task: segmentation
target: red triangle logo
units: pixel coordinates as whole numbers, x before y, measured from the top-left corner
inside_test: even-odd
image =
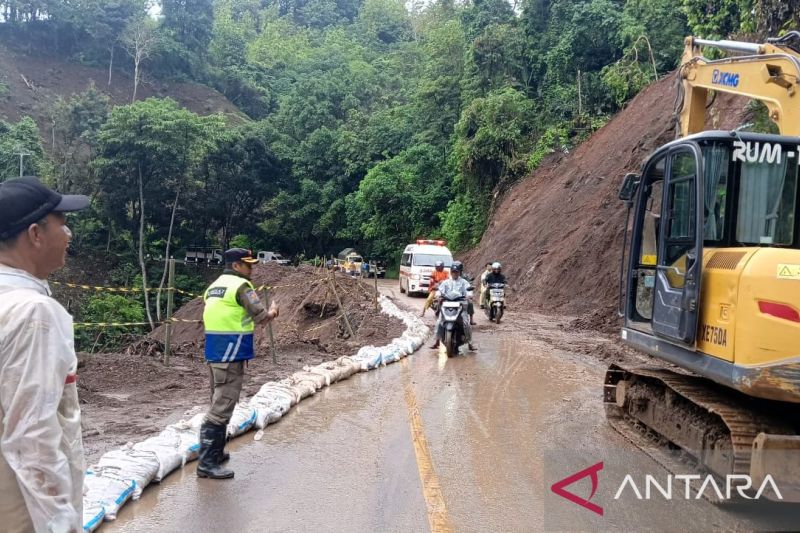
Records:
[[[593,512],[602,516],[604,512],[603,508],[589,501],[594,495],[599,485],[598,472],[603,469],[603,461],[598,463],[565,478],[557,482],[551,486],[551,490],[556,494]],[[588,499],[582,498],[564,489],[568,486],[587,476],[591,478],[592,490]]]

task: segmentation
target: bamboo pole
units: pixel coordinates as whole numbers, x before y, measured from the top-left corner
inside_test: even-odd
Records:
[[[329,284],[332,290],[340,310],[342,311],[342,315],[347,327],[350,334],[353,339],[356,339],[356,336],[353,330],[344,307],[336,289],[332,274],[329,278]]]
[[[169,361],[171,349],[171,343],[172,329],[173,325],[171,321],[174,303],[174,293],[175,259],[171,257],[168,262],[168,282],[167,305],[166,313],[165,336],[164,345],[165,343],[164,356],[164,365],[169,367]]]
[[[267,323],[269,333],[273,364],[277,364],[277,355],[272,324],[271,320]],[[270,302],[269,289],[268,287],[264,287],[264,291],[265,303],[267,309],[269,309],[271,304]]]
[[[376,263],[372,262],[370,264],[370,269],[373,273],[374,283],[374,303],[376,311],[379,309],[378,300],[378,278],[377,274],[378,272]]]

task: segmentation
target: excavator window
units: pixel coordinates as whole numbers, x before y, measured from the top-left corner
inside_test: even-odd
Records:
[[[635,306],[637,314],[643,319],[649,321],[652,315],[653,299],[653,292],[658,249],[658,235],[660,228],[660,222],[663,191],[663,182],[665,174],[666,155],[648,164],[643,175],[642,200],[644,207],[641,234],[638,248],[639,258],[636,276],[636,289]]]
[[[706,145],[702,148],[704,169],[704,196],[703,201],[704,221],[704,241],[711,246],[718,245],[725,238],[726,224],[726,213],[727,193],[729,181],[728,177],[730,168],[730,150],[728,146],[716,143]]]
[[[794,241],[795,214],[797,210],[798,164],[785,156],[778,161],[766,162],[741,162],[737,216],[736,239],[741,245],[791,245]]]
[[[682,288],[685,282],[686,260],[686,253],[695,247],[694,236],[695,189],[696,169],[694,155],[689,152],[682,151],[671,155],[671,175],[667,197],[667,225],[664,232],[665,240],[663,251],[665,257],[660,257],[658,264],[670,267],[665,276],[671,288]]]

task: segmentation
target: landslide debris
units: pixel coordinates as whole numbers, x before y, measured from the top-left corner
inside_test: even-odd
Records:
[[[514,308],[577,316],[572,328],[615,331],[619,270],[626,208],[617,196],[622,176],[627,172],[638,172],[642,163],[655,149],[675,138],[674,117],[675,84],[676,76],[672,75],[646,88],[606,125],[570,153],[556,153],[548,157],[535,172],[509,190],[495,207],[485,234],[477,247],[465,255],[464,259],[470,271],[479,272],[486,261],[502,261],[511,285],[509,299]],[[747,120],[746,99],[719,93],[708,113],[707,129],[733,129]]]
[[[174,325],[170,366],[166,367],[162,364],[164,331],[163,325],[131,345],[123,353],[79,354],[79,393],[83,415],[84,444],[90,460],[113,447],[162,429],[164,425],[184,417],[187,409],[197,405],[205,406],[209,400],[208,370],[203,358],[204,338],[202,324],[195,322],[179,322]],[[361,345],[384,345],[403,333],[403,323],[375,310],[372,280],[358,280],[339,274],[334,277],[336,289],[357,338],[351,338],[334,295],[330,290],[326,272],[306,266],[296,268],[269,264],[254,266],[253,285],[271,285],[270,296],[280,306],[281,314],[272,324],[277,351],[277,364],[273,363],[268,329],[264,324],[256,328],[256,357],[248,363],[243,394],[251,397],[265,381],[283,379],[301,368],[356,353]],[[201,320],[203,310],[202,299],[198,298],[180,308],[174,318],[186,320]]]

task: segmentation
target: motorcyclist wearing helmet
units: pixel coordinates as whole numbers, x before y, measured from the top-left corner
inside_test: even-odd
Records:
[[[452,263],[450,270],[450,278],[442,282],[438,288],[439,297],[445,297],[451,300],[462,298],[467,301],[470,284],[465,278],[461,277],[463,270],[463,264],[457,261]],[[466,311],[462,313],[464,332],[468,347],[472,351],[476,350],[472,342],[471,326],[469,315]],[[439,347],[442,330],[444,326],[442,318],[442,314],[440,314],[437,320],[436,329],[436,342],[430,347],[434,349]]]
[[[486,277],[483,285],[487,287],[490,285],[496,283],[506,284],[506,279],[502,272],[502,265],[498,262],[491,263],[491,272]],[[489,305],[489,291],[485,290],[482,294],[483,299],[481,307]]]
[[[422,318],[435,299],[438,286],[440,283],[448,279],[449,275],[447,271],[445,271],[445,266],[443,261],[435,261],[435,269],[431,276],[428,297],[424,305],[421,315]]]

